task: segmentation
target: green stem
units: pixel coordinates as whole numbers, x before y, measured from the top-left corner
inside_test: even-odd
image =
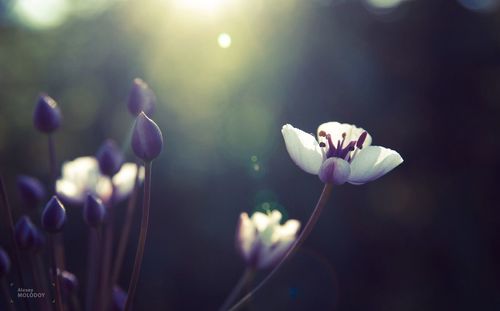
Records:
[[[59,266],[56,248],[55,245],[55,238],[53,234],[49,234],[48,238],[49,240],[50,247],[52,251],[53,256],[52,261],[52,269],[53,281],[55,284],[55,294],[56,306],[56,310],[61,311],[63,311],[62,302],[61,291],[61,287],[59,275]]]
[[[132,222],[137,200],[138,195],[139,175],[141,166],[138,162],[136,165],[136,173],[133,191],[130,197],[128,202],[126,214],[118,246],[117,253],[114,263],[113,267],[112,280],[112,286],[114,286],[118,281],[123,263],[126,248],[128,244]]]
[[[125,311],[129,311],[133,309],[132,308],[134,298],[140,273],[144,252],[148,228],[149,218],[150,203],[151,185],[151,172],[152,162],[146,162],[145,165],[144,196],[143,197],[143,211],[139,239],[138,246],[136,254],[134,266],[129,286],[125,307]]]
[[[309,219],[304,228],[290,248],[276,266],[271,271],[252,291],[247,294],[234,305],[229,311],[234,311],[240,308],[260,289],[271,279],[280,268],[294,253],[302,244],[309,235],[317,222],[330,196],[333,186],[332,184],[325,184],[325,185],[316,205]]]
[[[250,268],[246,268],[246,269],[237,283],[234,287],[233,289],[220,308],[219,311],[224,311],[228,309],[234,302],[242,290],[250,281],[253,277],[255,270],[254,270]]]

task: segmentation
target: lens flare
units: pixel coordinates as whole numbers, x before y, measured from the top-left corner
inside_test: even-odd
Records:
[[[232,39],[230,35],[226,33],[221,33],[218,37],[217,42],[220,47],[225,49],[230,47],[232,43]]]

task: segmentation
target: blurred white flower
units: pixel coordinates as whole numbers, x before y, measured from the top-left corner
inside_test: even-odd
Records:
[[[56,183],[56,193],[64,200],[76,204],[83,204],[87,194],[91,194],[101,199],[103,202],[108,203],[112,196],[114,201],[118,202],[130,195],[134,187],[136,172],[136,165],[132,163],[124,163],[121,168],[111,179],[100,172],[98,161],[93,157],[88,156],[86,157],[79,157],[72,161],[64,162],[62,169],[62,176]],[[142,166],[139,173],[140,182],[144,177],[144,169]],[[115,192],[113,194],[113,187]]]
[[[394,150],[378,146],[370,146],[372,138],[366,131],[351,124],[343,124],[336,122],[329,122],[320,125],[317,131],[317,139],[312,135],[307,133],[288,124],[283,126],[282,132],[288,152],[294,162],[305,171],[309,173],[319,175],[320,179],[325,182],[339,184],[346,182],[357,185],[377,179],[393,169],[403,162],[402,157]]]
[[[242,213],[240,216],[236,237],[237,248],[248,265],[253,268],[262,269],[271,268],[280,261],[292,245],[296,238],[300,225],[298,220],[289,220],[282,225],[280,223],[282,215],[278,210],[274,210],[267,214],[260,212],[255,212],[250,218],[247,213]]]

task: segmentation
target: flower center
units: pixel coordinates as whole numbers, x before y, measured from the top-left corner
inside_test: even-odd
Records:
[[[324,141],[319,143],[320,147],[326,148],[326,158],[337,157],[345,160],[351,162],[354,157],[357,153],[357,151],[362,149],[365,140],[367,136],[367,132],[365,130],[358,138],[358,140],[353,140],[346,143],[346,132],[342,133],[342,140],[338,140],[336,144],[332,141],[332,136],[324,131],[320,131],[318,135],[325,138],[328,145],[328,147]],[[351,154],[350,153],[351,151],[355,151]]]

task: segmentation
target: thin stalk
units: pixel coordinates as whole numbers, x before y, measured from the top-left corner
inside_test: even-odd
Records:
[[[108,219],[109,221],[106,225],[102,245],[102,249],[101,251],[103,255],[102,257],[101,278],[101,307],[103,311],[108,309],[108,303],[110,300],[110,296],[112,291],[112,287],[110,281],[110,277],[111,263],[113,247],[114,225],[114,208],[111,201],[108,208],[109,214],[108,213],[109,218]]]
[[[15,311],[15,308],[13,303],[11,303],[12,298],[11,297],[9,289],[7,283],[7,282],[5,279],[1,281],[2,293],[4,297],[5,301],[5,303],[9,311]]]
[[[35,268],[38,272],[40,281],[42,285],[42,289],[44,293],[49,293],[49,288],[48,286],[46,272],[45,267],[43,261],[43,257],[40,251],[34,255],[34,262]],[[46,308],[41,310],[51,310],[51,304],[47,294],[45,295],[47,295],[45,299],[44,300],[44,308]]]
[[[144,251],[145,247],[148,228],[149,218],[150,203],[151,185],[151,172],[152,162],[145,162],[145,169],[144,191],[143,200],[143,211],[138,245],[132,274],[129,286],[125,307],[125,311],[129,311],[133,309],[132,308],[134,297],[136,291],[137,285],[139,278]]]
[[[130,197],[128,202],[126,214],[117,250],[117,254],[113,265],[112,282],[111,284],[113,285],[117,284],[120,274],[123,263],[126,248],[128,244],[133,217],[135,211],[138,194],[139,175],[140,169],[140,165],[138,162],[136,165],[136,173],[133,192]]]
[[[85,307],[87,311],[91,311],[95,310],[95,297],[97,290],[97,278],[99,274],[98,263],[100,256],[100,244],[99,229],[94,228],[90,228],[89,231],[88,252],[87,263],[87,283],[86,292]]]
[[[238,296],[244,287],[246,287],[254,276],[255,270],[250,268],[246,268],[239,280],[236,284],[233,289],[220,308],[219,311],[224,311],[228,309],[234,302],[238,297]]]
[[[49,161],[49,169],[51,184],[51,192],[55,193],[56,172],[56,157],[55,144],[54,139],[52,134],[48,134],[48,141]]]
[[[240,308],[259,290],[271,279],[280,268],[294,253],[302,244],[309,235],[317,222],[330,196],[333,186],[332,184],[325,184],[324,188],[312,213],[304,228],[299,235],[290,248],[279,262],[271,271],[252,291],[247,294],[234,305],[229,311],[234,311]]]
[[[10,233],[11,242],[13,247],[12,255],[13,261],[16,265],[16,269],[20,283],[22,288],[26,288],[22,272],[20,258],[19,248],[16,241],[15,236],[15,232],[13,219],[11,207],[8,198],[7,193],[5,189],[5,185],[2,176],[0,176],[0,192],[2,203],[6,212],[7,216],[6,218],[8,225]],[[27,309],[30,310],[29,302],[24,298],[25,304]]]
[[[42,291],[46,292],[44,287],[42,284],[41,273],[38,269],[37,263],[36,256],[35,254],[31,254],[29,257],[30,262],[33,275],[33,279],[35,288],[37,292],[41,292]],[[46,303],[48,301],[44,299],[40,304],[41,304],[41,310],[45,311],[49,310]]]
[[[61,290],[61,286],[60,282],[58,264],[57,260],[58,260],[55,247],[54,235],[53,234],[49,234],[48,238],[51,250],[53,255],[52,258],[52,271],[53,281],[55,284],[55,290],[56,310],[59,311],[63,311],[62,303]]]

